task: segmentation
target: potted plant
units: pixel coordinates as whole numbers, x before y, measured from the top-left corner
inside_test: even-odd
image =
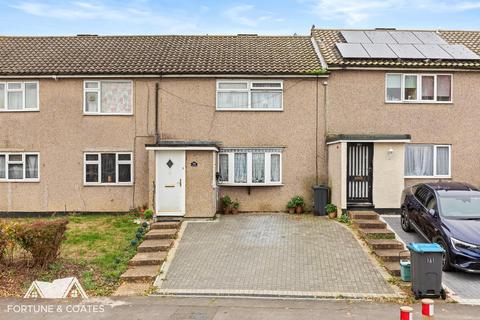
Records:
[[[237,199],[236,201],[233,202],[231,206],[231,213],[234,214],[238,214],[239,212],[239,208],[240,204]]]
[[[325,208],[327,215],[328,213],[329,218],[333,219],[337,217],[337,207],[333,204],[327,204]]]
[[[288,213],[292,214],[295,213],[295,202],[294,204],[293,200],[290,200],[287,204],[286,206],[288,211]]]
[[[232,205],[233,203],[231,199],[228,195],[226,195],[221,198],[221,201],[223,205],[223,210],[224,214],[230,214],[232,209]]]
[[[300,196],[296,196],[292,198],[293,203],[295,206],[295,213],[299,214],[303,213],[304,206],[305,202],[304,203],[304,198]]]

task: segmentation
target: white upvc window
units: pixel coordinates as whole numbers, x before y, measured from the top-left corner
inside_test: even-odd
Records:
[[[283,111],[283,81],[275,80],[218,80],[217,82],[216,109],[224,111]]]
[[[0,82],[0,112],[31,111],[39,111],[39,83],[36,81],[24,81],[22,82],[17,81],[13,82]]]
[[[38,182],[40,176],[39,153],[33,152],[22,152],[24,153],[16,152],[8,153],[0,152],[0,182]]]
[[[412,74],[386,73],[385,90],[385,101],[389,103],[452,103],[452,80],[453,78],[451,74]]]
[[[131,185],[133,182],[133,154],[130,152],[84,152],[84,185]]]
[[[84,87],[83,102],[84,114],[91,115],[133,115],[133,83],[129,80],[108,80],[96,81],[86,80],[84,83]]]
[[[264,186],[282,185],[282,148],[226,148],[219,151],[218,158],[218,184],[225,185]]]
[[[451,178],[451,145],[418,144],[405,144],[405,178]]]

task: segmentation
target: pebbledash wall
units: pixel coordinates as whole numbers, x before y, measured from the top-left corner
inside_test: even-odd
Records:
[[[424,70],[332,70],[329,79],[327,99],[327,134],[360,134],[364,135],[411,134],[411,143],[440,144],[451,145],[451,179],[414,179],[404,178],[404,145],[393,143],[375,143],[374,149],[373,200],[376,208],[399,208],[401,190],[406,186],[422,182],[455,180],[480,185],[480,162],[478,158],[480,151],[480,145],[476,134],[480,117],[480,109],[477,104],[480,99],[480,78],[476,72],[444,70],[438,73],[453,75],[452,81],[453,89],[452,103],[385,103],[385,74],[390,72],[416,74],[437,73]],[[329,149],[329,175],[330,186],[337,187],[332,196],[332,202],[341,203],[346,196],[339,186],[346,178],[341,179],[340,146],[331,145]],[[389,160],[386,156],[389,148],[394,151]]]
[[[31,79],[39,81],[39,112],[1,112],[0,117],[0,152],[40,152],[40,178],[38,182],[0,182],[0,211],[20,212],[55,211],[125,211],[138,206],[153,205],[153,193],[154,161],[144,145],[154,143],[155,129],[155,84],[159,82],[159,127],[161,138],[165,140],[209,140],[221,142],[222,147],[283,147],[282,166],[283,185],[272,187],[219,187],[219,195],[227,194],[240,201],[242,211],[283,211],[289,198],[298,194],[306,197],[307,207],[311,208],[312,194],[311,187],[315,184],[317,175],[320,183],[327,183],[324,135],[324,123],[322,77],[277,77],[268,79],[283,80],[283,111],[261,112],[237,111],[216,111],[216,78],[120,78],[133,81],[133,115],[83,115],[83,83],[86,78]],[[134,176],[132,186],[84,186],[84,151],[124,151],[133,152]],[[187,152],[187,164],[192,158],[207,165],[186,169],[186,216],[212,216],[215,210],[212,166],[215,160],[211,153]],[[204,184],[212,189],[205,190]]]

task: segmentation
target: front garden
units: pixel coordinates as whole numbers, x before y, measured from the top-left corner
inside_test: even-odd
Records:
[[[0,268],[0,296],[23,296],[33,280],[51,281],[57,278],[76,276],[90,296],[102,296],[109,295],[118,287],[120,275],[126,270],[128,261],[135,254],[136,248],[136,235],[139,225],[133,222],[134,216],[130,214],[119,215],[99,214],[97,215],[78,215],[61,218],[24,218],[0,220],[0,250],[4,253]],[[39,252],[46,244],[34,244],[38,241],[48,240],[49,244],[44,252]],[[58,257],[55,246],[57,240],[59,248]]]

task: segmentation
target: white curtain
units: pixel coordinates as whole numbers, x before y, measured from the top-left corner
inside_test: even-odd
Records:
[[[263,153],[252,153],[252,182],[257,183],[264,183],[265,181],[265,154]]]
[[[38,156],[36,155],[27,155],[26,158],[26,178],[38,178]]]
[[[251,100],[252,108],[274,109],[278,109],[281,108],[282,100],[282,92],[278,92],[258,91],[253,91],[252,93]]]
[[[25,108],[28,109],[36,109],[37,107],[37,101],[38,97],[37,96],[37,84],[35,83],[26,83],[25,86]]]
[[[272,154],[271,157],[271,182],[279,182],[280,180],[280,155],[278,154]]]
[[[234,158],[234,166],[235,170],[234,175],[234,182],[237,183],[246,183],[247,181],[247,154],[245,153],[235,153]]]
[[[8,178],[11,179],[23,179],[23,164],[9,164],[8,173]]]
[[[433,100],[434,98],[434,77],[432,76],[422,76],[422,99],[425,100]]]
[[[405,76],[405,99],[408,100],[416,100],[417,98],[417,76]]]
[[[4,109],[5,107],[5,84],[0,84],[0,109]]]
[[[23,92],[19,91],[14,91],[12,92],[8,92],[8,98],[7,96],[8,101],[7,105],[9,110],[19,110],[23,108]]]
[[[448,75],[438,75],[437,78],[437,100],[442,101],[450,101],[451,89],[451,77]]]
[[[388,75],[387,78],[387,100],[390,101],[400,101],[401,99],[401,75],[394,74],[396,75]]]
[[[7,177],[5,175],[6,171],[5,166],[6,162],[5,155],[0,155],[0,179],[3,179]]]
[[[219,157],[219,181],[228,181],[229,177],[228,166],[228,154],[220,154]]]
[[[218,92],[218,99],[217,103],[219,108],[226,108],[230,109],[237,108],[248,108],[248,92]]]
[[[85,93],[86,105],[86,112],[98,112],[98,92],[87,92]]]
[[[104,113],[131,113],[132,109],[132,82],[112,81],[101,81],[101,111]]]
[[[447,147],[437,147],[437,165],[437,170],[436,174],[439,175],[450,175],[449,169],[450,165],[450,159],[449,148]]]
[[[432,145],[423,145],[420,144],[416,145],[406,145],[405,152],[405,176],[433,176],[433,155],[434,153]]]

